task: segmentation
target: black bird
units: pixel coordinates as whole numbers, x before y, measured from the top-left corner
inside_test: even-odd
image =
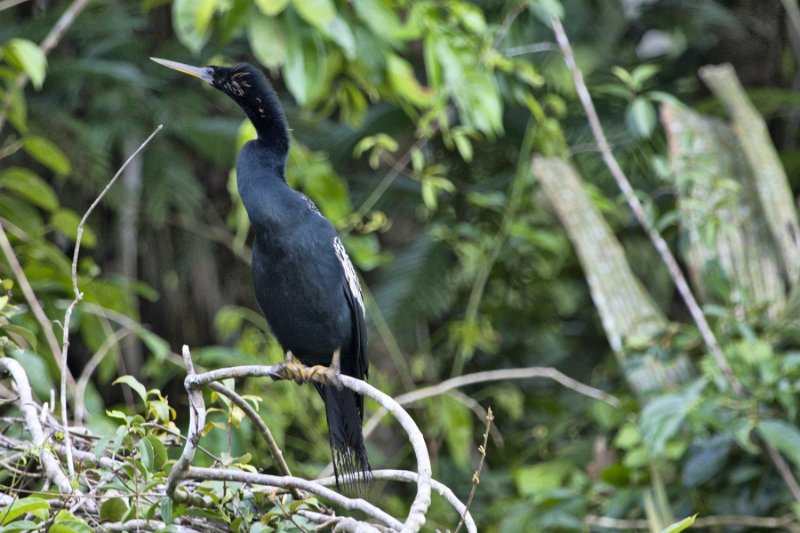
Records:
[[[202,80],[229,96],[241,107],[256,129],[258,138],[243,145],[236,162],[238,189],[254,231],[253,259],[253,281],[256,298],[275,336],[289,358],[293,353],[305,365],[325,365],[359,379],[365,379],[368,373],[367,344],[364,309],[359,282],[351,262],[333,226],[306,196],[287,185],[285,171],[290,142],[288,124],[276,93],[263,73],[245,62],[232,67],[210,66],[200,68],[162,59],[152,58],[157,63]],[[349,389],[314,383],[325,403],[330,443],[337,484],[354,485],[359,488],[370,479],[370,469],[362,434],[363,398]]]

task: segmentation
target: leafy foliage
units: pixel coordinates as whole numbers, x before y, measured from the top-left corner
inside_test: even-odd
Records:
[[[768,117],[790,176],[798,169],[791,47],[779,31],[765,48],[743,35],[783,24],[781,8],[709,0],[468,2],[463,0],[198,0],[99,2],[80,14],[55,50],[46,56],[38,44],[68,2],[0,10],[0,223],[57,339],[66,304],[71,300],[70,265],[78,220],[121,161],[157,122],[168,130],[145,154],[140,168],[114,190],[85,230],[77,280],[85,298],[72,321],[70,368],[77,379],[89,368],[84,388],[85,424],[104,437],[94,446],[100,455],[122,461],[119,479],[99,510],[106,522],[160,516],[164,523],[191,512],[220,519],[233,530],[302,530],[297,508],[320,509],[321,503],[250,494],[233,485],[202,485],[215,506],[204,511],[141,495],[163,481],[174,457],[171,447],[183,408],[175,346],[190,342],[199,364],[210,367],[277,361],[282,355],[250,295],[248,225],[231,170],[237,148],[253,134],[232,103],[212,92],[157,70],[145,60],[152,54],[200,64],[256,61],[271,73],[295,130],[287,179],[306,193],[339,228],[365,282],[370,319],[371,379],[390,394],[464,373],[506,367],[552,365],[621,397],[617,410],[543,383],[474,384],[462,392],[496,412],[497,428],[472,509],[482,531],[582,530],[587,515],[651,521],[679,531],[692,523],[675,516],[729,514],[772,516],[792,512],[791,496],[757,444],[760,438],[775,447],[798,473],[798,330],[791,306],[776,320],[754,311],[743,315],[730,279],[710,268],[704,278],[716,298],[705,307],[732,368],[750,395],[734,399],[679,304],[658,258],[630,221],[596,152],[548,23],[552,14],[562,17],[616,153],[655,222],[679,253],[686,248],[657,110],[660,103],[681,101],[707,112],[720,112],[697,85],[696,68],[709,61],[733,60],[758,109]],[[569,152],[588,181],[594,203],[614,228],[637,274],[674,325],[645,347],[658,357],[688,356],[697,372],[690,382],[640,398],[629,389],[603,335],[578,260],[529,171],[531,154],[563,155]],[[322,410],[312,389],[239,385],[256,404],[298,475],[315,476],[326,463],[325,434]],[[23,362],[41,399],[47,399],[60,377],[45,325],[36,319],[6,254],[0,265],[0,353]],[[436,477],[467,496],[479,427],[469,401],[458,395],[419,403],[413,415],[428,430]],[[273,467],[238,408],[218,397],[204,442],[215,454],[203,461],[265,471]],[[35,482],[0,510],[0,530],[87,530],[81,518],[51,506]],[[391,428],[380,428],[369,451],[377,464],[406,464],[410,450],[395,444]],[[712,214],[742,192],[723,180],[702,208],[712,217],[704,237],[711,248],[719,228]],[[434,507],[432,525],[452,528],[452,512]],[[19,479],[0,469],[1,494],[11,494]],[[403,498],[385,490],[390,510],[403,513]],[[30,90],[19,87],[20,75],[30,79]]]

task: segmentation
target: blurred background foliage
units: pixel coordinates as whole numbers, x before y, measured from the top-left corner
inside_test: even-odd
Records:
[[[548,22],[551,13],[560,13],[617,155],[652,216],[679,255],[685,250],[657,105],[680,101],[712,115],[722,111],[696,77],[699,66],[730,61],[768,125],[795,191],[800,170],[797,35],[778,0],[350,0],[92,0],[46,57],[38,44],[70,3],[63,0],[0,1],[0,67],[3,125],[0,135],[0,218],[14,251],[49,319],[60,321],[71,298],[70,263],[78,220],[120,164],[158,123],[166,128],[118,183],[89,222],[79,268],[80,287],[86,298],[74,314],[69,366],[74,375],[91,377],[82,396],[86,425],[101,433],[115,430],[105,409],[134,409],[129,392],[109,384],[127,373],[164,392],[178,413],[185,412],[178,346],[187,342],[203,368],[278,361],[282,356],[251,296],[247,218],[236,194],[234,164],[237,147],[254,134],[234,104],[217,92],[150,63],[149,55],[200,65],[251,61],[266,69],[284,103],[295,136],[286,178],[315,201],[338,228],[363,278],[370,330],[371,382],[395,395],[460,374],[499,368],[552,366],[623,399],[617,409],[546,382],[515,381],[472,386],[457,395],[423,401],[411,410],[429,440],[436,477],[466,498],[484,424],[477,405],[494,409],[495,425],[472,511],[483,531],[585,531],[587,515],[647,520],[650,528],[686,514],[780,516],[800,510],[765,455],[753,443],[749,432],[757,425],[772,435],[798,473],[798,329],[736,314],[735,303],[723,299],[707,310],[735,371],[753,395],[735,402],[706,360],[707,355],[655,252],[633,220],[597,153]],[[661,347],[690,357],[707,377],[643,395],[632,390],[607,340],[578,258],[530,170],[531,155],[572,155],[597,209],[604,215],[658,309],[677,326]],[[311,387],[243,382],[240,389],[263,398],[261,410],[297,474],[315,476],[328,460],[322,407]],[[40,398],[47,399],[59,373],[44,331],[15,284],[6,282],[0,312],[4,354],[22,361]],[[270,471],[272,463],[246,420],[228,430],[225,410],[204,445],[239,457],[249,452],[253,466]],[[409,467],[410,450],[387,424],[369,439],[370,456],[375,467]],[[395,513],[402,512],[404,488],[376,486]],[[442,505],[434,505],[429,524],[451,528],[457,517]],[[15,279],[6,257],[0,265],[3,279]]]

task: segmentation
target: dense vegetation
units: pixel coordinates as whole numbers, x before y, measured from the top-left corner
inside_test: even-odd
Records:
[[[728,226],[769,219],[773,208],[733,175],[753,162],[724,160],[722,148],[691,159],[681,147],[714,132],[722,146],[732,146],[735,130],[689,112],[724,118],[727,113],[697,74],[704,65],[730,62],[768,128],[793,191],[798,190],[800,101],[794,91],[800,71],[800,15],[790,0],[528,0],[257,0],[29,1],[0,3],[0,249],[0,353],[23,364],[36,397],[58,416],[62,325],[69,325],[69,416],[97,437],[76,436],[76,446],[125,461],[117,482],[103,486],[99,519],[117,523],[154,516],[166,524],[184,515],[207,518],[238,531],[314,528],[295,512],[323,509],[319,500],[294,501],[261,492],[245,494],[217,482],[196,488],[214,501],[205,509],[147,493],[164,482],[189,419],[180,346],[188,344],[199,368],[276,363],[283,358],[253,300],[249,270],[248,221],[236,192],[233,165],[237,148],[253,134],[234,104],[218,93],[157,66],[149,55],[200,65],[250,61],[267,70],[283,100],[294,135],[287,177],[335,223],[363,279],[370,332],[370,382],[393,397],[464,374],[504,368],[550,367],[616,397],[616,407],[549,380],[506,380],[473,384],[407,406],[427,439],[435,477],[467,501],[490,406],[495,416],[471,509],[481,531],[653,530],[697,512],[699,524],[714,530],[800,529],[798,493],[790,483],[800,472],[800,335],[794,262],[766,228],[738,248],[725,238]],[[87,527],[79,508],[58,514],[51,488],[34,475],[37,451],[16,448],[26,438],[10,379],[0,385],[0,532]],[[688,275],[721,351],[743,392],[738,395],[603,161],[550,24],[553,14],[561,18],[615,154],[645,208],[647,225],[662,233]],[[238,391],[257,405],[295,475],[313,479],[329,461],[323,412],[313,387],[251,380],[235,383]],[[570,158],[592,202],[612,230],[594,250],[623,249],[632,274],[605,291],[565,220],[571,216],[531,165],[533,157]],[[212,393],[199,465],[225,465],[277,474],[274,462],[242,409]],[[165,126],[109,191],[84,228],[76,275],[82,299],[64,322],[73,298],[72,262],[80,219],[114,173],[159,123]],[[388,423],[367,439],[373,467],[414,469],[412,450]],[[618,317],[597,297],[635,286],[648,327],[612,325]],[[393,516],[405,515],[412,489],[377,481],[368,496]],[[427,525],[455,529],[459,516],[435,498]],[[753,255],[764,259],[762,284],[750,283],[731,264],[755,271]],[[77,16],[52,40],[55,24],[68,8]],[[722,177],[704,183],[719,160]],[[98,463],[92,480],[107,474]]]

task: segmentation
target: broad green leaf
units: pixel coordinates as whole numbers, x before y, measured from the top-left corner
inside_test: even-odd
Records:
[[[55,211],[50,219],[50,223],[55,230],[71,239],[73,242],[77,239],[78,227],[80,223],[80,219],[76,213],[68,209],[61,209]],[[81,243],[82,247],[93,248],[96,243],[96,238],[94,233],[88,225],[84,225]]]
[[[19,167],[13,167],[3,171],[0,175],[0,189],[11,191],[41,208],[51,211],[57,208],[59,204],[58,197],[50,185],[40,177],[31,171],[27,169]]]
[[[563,4],[558,0],[528,0],[528,9],[542,22],[549,27],[551,24],[551,18],[555,17],[559,19],[563,19],[565,14]]]
[[[165,361],[171,350],[169,343],[167,341],[155,334],[143,329],[136,332],[138,336],[147,346],[159,362],[160,361]]]
[[[694,524],[697,515],[695,514],[671,525],[663,529],[661,533],[679,533],[687,529]]]
[[[32,135],[28,135],[23,138],[23,149],[33,158],[57,174],[66,174],[70,172],[70,162],[58,146],[43,137]]]
[[[165,446],[162,441],[153,435],[148,435],[144,438],[149,441],[153,451],[153,471],[159,471],[164,465],[168,459],[167,451]]]
[[[199,52],[207,42],[210,36],[210,30],[209,26],[219,0],[175,0],[172,6],[173,26],[180,42],[195,54]]]
[[[518,468],[513,470],[512,475],[518,492],[524,496],[533,496],[543,492],[561,487],[564,481],[575,469],[575,465],[567,461],[559,460],[554,460],[541,463],[535,465]]]
[[[345,19],[337,14],[321,31],[334,42],[343,50],[345,57],[352,60],[356,57],[356,41],[353,32]]]
[[[705,380],[697,380],[682,391],[656,397],[647,404],[642,412],[641,428],[642,432],[642,440],[646,445],[652,456],[661,456],[665,450],[667,441],[678,432],[687,415],[695,406],[706,384]]]
[[[285,9],[289,2],[289,0],[255,0],[255,3],[259,10],[265,15],[272,17],[279,14]]]
[[[636,137],[641,139],[650,137],[656,124],[656,113],[652,103],[641,97],[636,97],[626,110],[625,117],[627,126],[630,133]]]
[[[31,349],[35,351],[37,343],[36,335],[30,330],[22,326],[11,324],[0,325],[0,331],[4,331],[22,337]]]
[[[325,54],[324,45],[321,38],[315,34],[304,33],[296,26],[291,27],[287,26],[287,60],[282,68],[283,78],[289,90],[300,105],[305,106],[313,103],[322,91],[325,83]]]
[[[8,41],[5,45],[5,58],[8,63],[17,68],[25,72],[36,89],[40,89],[45,78],[47,66],[47,59],[44,53],[38,45],[27,39],[15,38]]]
[[[417,107],[427,107],[432,103],[433,99],[430,90],[422,86],[417,79],[410,63],[395,54],[389,54],[386,63],[387,73],[389,82],[397,95],[408,102]]]
[[[146,402],[147,398],[147,391],[144,385],[143,385],[134,377],[130,375],[127,375],[117,378],[111,385],[122,384],[126,384],[139,395],[143,402]]]
[[[473,443],[473,420],[471,411],[466,407],[454,399],[448,396],[443,396],[436,401],[437,411],[442,418],[443,427],[446,441],[453,460],[461,469],[468,469],[470,465],[470,448],[477,445]]]
[[[784,421],[775,419],[766,419],[758,422],[757,427],[761,435],[766,441],[788,457],[796,466],[800,466],[800,430],[796,427]]]
[[[122,498],[114,497],[115,498],[110,498],[102,502],[99,509],[99,514],[101,522],[117,522],[121,520],[129,510],[128,506]]]
[[[356,16],[369,27],[372,33],[391,42],[395,40],[397,32],[401,29],[402,24],[394,10],[388,7],[380,0],[352,0],[351,4],[355,7]]]
[[[44,222],[39,211],[29,203],[21,199],[14,196],[4,194],[0,194],[0,217],[4,218],[22,230],[29,236],[34,238],[38,238],[43,236],[45,232]]]
[[[61,520],[50,527],[48,531],[50,533],[95,533],[95,530],[84,521],[76,518],[71,518],[69,519]]]
[[[251,49],[253,53],[259,62],[266,67],[272,69],[279,67],[285,63],[287,56],[287,51],[286,38],[281,24],[274,19],[260,14],[257,14],[250,19],[247,28],[247,34]]]
[[[146,472],[153,472],[155,463],[154,458],[154,452],[153,447],[149,440],[145,438],[141,438],[137,444],[137,448],[140,455],[140,460]]]
[[[29,513],[43,520],[46,519],[50,506],[48,502],[42,499],[34,497],[27,497],[18,500],[0,509],[0,525],[8,524],[18,517]]]
[[[324,31],[328,24],[333,20],[336,15],[336,9],[332,0],[293,0],[293,6],[300,16],[310,24],[320,30]]]

